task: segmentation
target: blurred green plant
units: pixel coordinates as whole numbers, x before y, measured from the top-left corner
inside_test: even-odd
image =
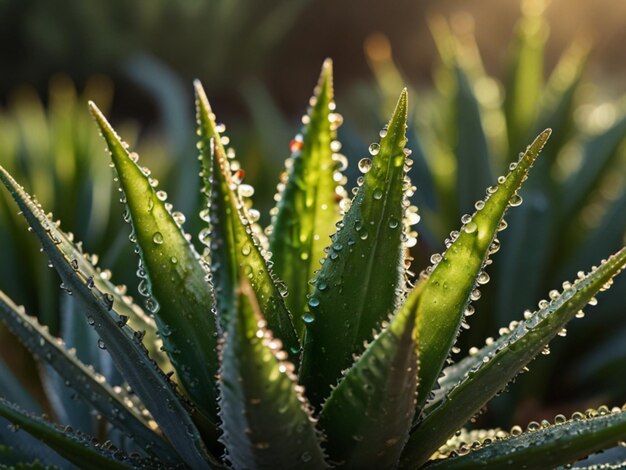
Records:
[[[427,252],[440,249],[440,240],[454,229],[456,220],[473,209],[473,204],[494,174],[503,173],[528,139],[546,126],[553,127],[553,134],[536,169],[537,176],[520,192],[526,203],[508,221],[520,229],[503,234],[500,260],[479,303],[483,315],[473,320],[472,327],[459,346],[466,350],[515,319],[516,312],[533,308],[534,299],[542,292],[558,286],[560,279],[574,274],[594,259],[608,254],[623,244],[626,231],[626,116],[624,99],[596,104],[597,87],[584,79],[585,63],[590,47],[584,39],[575,40],[545,81],[544,77],[545,45],[548,38],[548,26],[543,17],[544,2],[525,1],[507,58],[505,77],[502,83],[485,72],[474,37],[472,17],[460,15],[452,20],[452,28],[444,18],[434,16],[429,23],[440,60],[433,74],[434,89],[416,89],[413,131],[417,190],[415,198],[422,217],[422,248],[415,253],[418,267],[427,263]],[[585,327],[585,334],[554,348],[550,360],[541,362],[542,372],[535,376],[523,377],[514,392],[534,399],[554,393],[564,393],[564,388],[545,378],[556,377],[552,372],[557,366],[578,391],[587,388],[587,396],[594,393],[598,380],[610,381],[607,371],[626,365],[624,348],[607,346],[621,344],[624,328],[626,282],[622,278],[601,308],[603,318],[608,318],[620,327],[607,329],[604,322],[594,316]],[[389,43],[384,36],[375,35],[366,42],[366,51],[380,90],[379,101],[387,111],[392,104],[393,90],[405,79],[394,63]],[[497,399],[494,405],[499,416],[514,409],[508,401],[499,409]],[[622,396],[624,388],[615,383],[610,389],[611,396]],[[367,98],[363,90],[355,90],[354,100],[360,103]],[[362,127],[370,127],[361,114]]]
[[[347,162],[335,133],[344,120],[335,108],[331,61],[326,61],[299,134],[290,142],[291,155],[280,178],[270,225],[264,231],[258,223],[261,214],[252,206],[253,187],[243,182],[244,172],[199,82],[195,82],[198,135],[204,208],[199,215],[205,224],[198,237],[206,248],[200,255],[184,230],[185,215],[175,210],[149,169],[139,164],[139,155],[119,137],[93,102],[89,106],[109,150],[138,262],[139,293],[144,297],[145,313],[96,261],[2,166],[0,177],[61,279],[68,311],[61,340],[0,291],[0,319],[44,366],[49,402],[60,425],[41,418],[36,404],[7,371],[0,367],[0,418],[11,423],[12,431],[0,425],[0,459],[7,464],[36,464],[101,468],[404,468],[543,468],[569,464],[626,440],[626,408],[607,407],[529,424],[527,429],[467,431],[462,427],[531,362],[588,304],[596,305],[595,293],[608,290],[626,265],[626,246],[540,301],[539,308],[503,329],[499,337],[452,366],[445,367],[460,331],[467,328],[494,254],[500,248],[499,233],[506,229],[505,214],[523,204],[519,192],[552,132],[544,129],[476,203],[474,213],[462,216],[460,229],[445,241],[445,251],[436,254],[414,284],[409,248],[416,245],[417,210],[408,199],[416,190],[408,174],[414,163],[407,145],[408,93],[404,89],[388,122],[357,167],[361,175],[350,196],[344,187]],[[51,449],[60,457],[47,458]]]
[[[0,89],[5,90],[17,83],[30,82],[43,86],[51,74],[63,70],[81,81],[96,73],[123,74],[127,68],[134,75],[138,73],[146,54],[171,67],[186,77],[201,75],[206,78],[206,85],[211,91],[229,86],[259,66],[270,50],[288,31],[307,4],[308,0],[271,0],[260,2],[251,2],[244,0],[192,0],[181,2],[173,2],[166,0],[138,0],[131,3],[121,0],[86,2],[79,0],[5,0],[0,3],[0,41],[13,46],[0,50],[0,61],[6,68],[0,79]],[[204,52],[201,56],[195,54],[193,44],[202,45]]]

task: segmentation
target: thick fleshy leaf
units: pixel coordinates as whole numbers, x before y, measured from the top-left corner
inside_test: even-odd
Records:
[[[217,386],[215,377],[217,372],[217,327],[213,304],[213,294],[207,278],[208,273],[194,247],[186,238],[181,227],[181,213],[172,213],[166,205],[164,191],[157,191],[146,171],[137,166],[137,153],[130,153],[96,106],[90,102],[90,108],[107,143],[127,205],[127,215],[133,227],[133,238],[138,246],[140,257],[139,275],[141,293],[148,296],[146,307],[154,314],[163,343],[183,387],[200,410],[215,425],[217,421]]]
[[[76,249],[65,234],[47,217],[43,211],[1,166],[0,179],[10,191],[26,219],[61,278],[65,287],[83,301],[84,312],[100,336],[99,345],[109,351],[116,366],[132,389],[141,399],[173,446],[187,464],[201,468],[209,466],[205,460],[208,456],[198,432],[181,398],[165,374],[149,356],[142,342],[143,334],[124,324],[126,319],[117,314],[114,308],[115,299],[112,294],[97,287],[93,278],[89,273],[81,269],[88,262],[82,257],[76,258]]]
[[[4,419],[0,418],[0,464],[14,464],[18,462],[33,460],[37,459],[48,464],[63,467],[67,462],[34,437],[27,435],[19,435],[10,429],[10,423]],[[24,410],[38,414],[42,413],[41,407],[25,388],[21,384],[0,357],[0,396]],[[3,454],[3,445],[7,452]]]
[[[518,23],[506,81],[504,107],[509,145],[509,154],[514,154],[523,144],[533,130],[532,126],[538,111],[537,104],[540,100],[543,84],[543,74],[544,48],[547,37],[547,25],[540,13],[529,8],[523,8],[524,15]]]
[[[457,180],[456,184],[457,190],[458,206],[461,213],[469,212],[474,201],[481,197],[484,188],[488,186],[493,179],[490,164],[490,153],[482,121],[479,102],[474,92],[473,84],[467,73],[457,64],[454,68],[456,79],[456,98],[455,115],[457,124],[456,128],[457,132],[454,152],[457,160]]]
[[[551,138],[535,168],[533,177],[520,193],[526,203],[511,215],[508,223],[516,229],[502,235],[503,248],[494,276],[496,293],[495,314],[499,322],[507,323],[513,319],[516,312],[532,304],[541,293],[542,277],[535,274],[547,272],[550,267],[551,257],[550,248],[556,241],[558,221],[555,215],[559,209],[554,192],[555,185],[552,175],[552,168],[557,155],[572,133],[575,99],[586,60],[587,50],[576,44],[565,54],[552,74],[541,99],[542,105],[534,129],[538,132],[549,125],[552,129]],[[520,282],[524,285],[524,289],[518,288]]]
[[[567,181],[563,190],[564,194],[563,201],[566,206],[564,210],[566,215],[570,215],[582,206],[589,195],[598,184],[603,175],[612,168],[612,164],[620,155],[619,149],[626,137],[626,115],[607,130],[589,139],[584,145],[582,152],[582,164],[578,171]]]
[[[417,380],[417,360],[414,331],[416,306],[421,292],[422,282],[410,295],[406,303],[396,314],[389,325],[378,335],[352,367],[346,373],[323,406],[320,416],[320,425],[327,438],[326,447],[333,462],[340,468],[393,468],[397,462],[408,435],[415,409],[415,396]]]
[[[471,314],[470,301],[478,298],[480,294],[476,289],[476,284],[486,283],[489,277],[482,271],[487,263],[490,254],[498,250],[499,244],[495,238],[498,230],[502,228],[501,222],[508,207],[519,205],[522,201],[516,193],[526,178],[530,169],[550,135],[550,130],[546,130],[538,136],[521,157],[507,177],[499,177],[498,185],[488,189],[488,198],[476,204],[477,212],[472,216],[463,216],[463,226],[459,232],[454,234],[454,239],[443,255],[433,255],[432,259],[434,266],[427,268],[428,280],[418,306],[417,323],[419,357],[421,366],[419,371],[418,412],[425,402],[439,375],[454,343],[465,314]]]
[[[314,276],[314,271],[319,269],[319,261],[325,256],[324,249],[330,244],[329,237],[334,233],[340,214],[338,201],[343,197],[343,189],[335,178],[342,175],[336,170],[339,163],[336,159],[336,129],[341,119],[334,111],[332,72],[332,62],[328,58],[324,64],[320,78],[313,97],[307,123],[291,144],[291,157],[287,161],[287,178],[279,184],[285,188],[279,193],[280,199],[277,204],[269,238],[275,274],[286,283],[289,293],[285,301],[293,316],[294,324],[301,340],[304,335],[304,318],[306,311],[306,297],[313,289],[309,282]]]
[[[227,449],[227,457],[235,468],[273,469],[284,468],[302,468],[311,469],[328,468],[320,444],[320,436],[315,428],[310,409],[293,372],[293,364],[284,362],[288,355],[281,348],[281,342],[274,339],[271,332],[266,329],[258,301],[250,284],[243,278],[240,283],[241,294],[238,300],[238,307],[234,317],[230,320],[222,350],[220,378],[220,414],[222,421],[223,435],[221,439]]]
[[[132,433],[136,442],[155,456],[172,463],[178,460],[172,448],[163,441],[162,437],[149,428],[147,424],[138,412],[124,403],[124,396],[117,393],[105,382],[103,377],[92,372],[73,355],[64,349],[62,340],[53,337],[38,322],[35,317],[28,316],[23,309],[16,304],[0,290],[0,319],[38,359],[52,367],[65,381],[65,385],[74,389],[94,409],[120,430]]]
[[[494,343],[458,364],[452,375],[458,377],[457,383],[448,383],[446,393],[435,403],[426,409],[424,419],[417,424],[403,452],[403,462],[410,468],[416,468],[428,459],[441,444],[475,414],[495,395],[499,392],[535,357],[542,352],[552,338],[562,331],[565,325],[588,303],[595,303],[594,295],[600,290],[607,289],[616,275],[626,266],[626,247],[586,275],[582,274],[574,284],[567,283],[562,293],[551,292],[551,301],[541,301],[539,310],[533,314],[528,314],[525,320],[517,324]]]
[[[260,228],[251,222],[251,210],[246,207],[242,195],[246,191],[238,184],[239,174],[231,174],[232,167],[222,142],[222,137],[204,91],[200,83],[195,81],[197,114],[200,138],[199,144],[203,169],[204,187],[203,191],[209,200],[205,218],[210,226],[202,231],[200,237],[210,248],[212,278],[214,283],[219,318],[222,329],[227,330],[230,317],[233,313],[236,306],[237,290],[240,279],[239,274],[242,269],[251,284],[268,325],[276,337],[282,341],[291,358],[295,363],[299,362],[300,344],[283,298],[287,288],[276,280],[265,257],[265,252],[259,239],[262,235]]]
[[[590,454],[612,446],[626,439],[626,412],[618,409],[612,411],[605,407],[600,407],[593,417],[586,417],[581,413],[575,413],[572,420],[568,420],[562,415],[557,416],[553,425],[541,425],[537,423],[530,425],[527,432],[495,441],[463,455],[434,462],[427,468],[453,470],[473,469],[485,467],[503,469],[545,469],[573,463]],[[418,468],[409,465],[404,468]]]
[[[132,468],[147,463],[137,459],[132,459],[121,452],[92,443],[91,437],[83,434],[75,433],[70,429],[59,427],[38,417],[25,412],[15,405],[8,402],[0,397],[0,416],[8,420],[18,429],[23,430],[40,440],[63,457],[81,468],[123,469]],[[150,464],[155,465],[156,461]]]
[[[407,92],[403,90],[394,113],[382,135],[381,142],[371,145],[372,161],[360,162],[361,167],[367,170],[363,182],[339,225],[315,283],[314,290],[309,299],[305,316],[306,330],[301,380],[312,403],[318,408],[329,394],[331,386],[337,383],[342,370],[353,364],[353,354],[362,354],[364,341],[372,340],[373,331],[379,331],[381,324],[398,306],[405,293],[406,277],[404,267],[405,246],[404,215],[405,156],[407,108]]]

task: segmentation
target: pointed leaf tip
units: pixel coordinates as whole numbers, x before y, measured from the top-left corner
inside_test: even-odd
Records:
[[[196,97],[209,112],[211,112],[211,108],[205,91],[203,85],[199,79],[195,79],[193,82],[194,89]]]

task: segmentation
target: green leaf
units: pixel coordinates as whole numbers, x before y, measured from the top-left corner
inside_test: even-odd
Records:
[[[150,429],[147,424],[138,413],[124,404],[122,395],[115,393],[102,376],[94,374],[72,354],[65,350],[63,341],[50,335],[45,327],[41,326],[35,318],[27,315],[23,308],[18,307],[4,292],[0,291],[0,318],[12,333],[16,335],[35,357],[49,365],[64,379],[66,385],[72,388],[96,410],[112,424],[122,431],[132,434],[135,441],[154,455],[171,463],[178,461],[172,448],[163,441],[162,437]]]
[[[134,467],[143,463],[138,459],[131,459],[120,451],[110,450],[102,446],[93,444],[90,437],[73,431],[67,428],[61,428],[38,417],[29,414],[4,399],[0,397],[0,416],[12,422],[14,426],[25,431],[43,442],[49,447],[53,449],[63,457],[81,468],[108,469],[125,469]]]
[[[501,439],[463,455],[433,462],[428,468],[433,469],[460,470],[481,468],[487,464],[490,468],[507,469],[545,469],[573,463],[593,453],[612,446],[626,438],[626,412],[616,410],[612,412],[605,407],[601,407],[598,416],[587,418],[581,413],[575,413],[572,419],[566,421],[563,415],[556,416],[554,425],[537,426],[538,430],[530,430],[519,435]]]
[[[125,320],[114,309],[115,298],[108,292],[97,287],[89,271],[85,272],[82,268],[89,263],[77,251],[65,234],[58,229],[56,225],[4,169],[0,166],[0,179],[9,190],[67,288],[83,301],[85,314],[100,336],[100,344],[110,352],[114,363],[125,379],[146,406],[170,442],[186,463],[203,468],[208,466],[205,460],[208,456],[198,432],[181,398],[163,372],[149,356],[142,342],[143,335],[124,324]]]
[[[526,319],[520,323],[512,325],[513,329],[502,336],[493,344],[487,346],[473,357],[469,357],[457,365],[453,376],[460,378],[456,383],[449,381],[444,392],[439,401],[426,409],[424,418],[418,423],[405,448],[403,456],[404,465],[410,468],[416,468],[428,459],[441,444],[485,405],[492,397],[505,388],[508,383],[535,357],[542,352],[550,340],[563,330],[564,326],[588,303],[594,304],[593,296],[597,292],[608,288],[613,279],[626,265],[626,247],[584,276],[580,277],[574,284],[566,283],[563,292],[554,291],[550,293],[551,301],[540,301],[540,310],[532,314],[527,314]]]
[[[556,184],[552,177],[552,168],[557,155],[571,134],[576,92],[578,90],[588,51],[576,43],[563,57],[552,74],[541,99],[542,105],[534,129],[538,132],[548,126],[552,128],[551,138],[536,166],[533,177],[521,192],[525,202],[509,219],[510,225],[516,227],[515,231],[503,234],[503,249],[494,276],[496,296],[495,314],[499,322],[506,323],[514,319],[511,315],[531,304],[541,294],[542,276],[535,274],[549,272],[551,259],[550,247],[557,243],[556,230],[559,226],[558,213],[560,207],[556,198]],[[525,285],[524,289],[518,289],[520,281]]]
[[[543,74],[544,48],[547,37],[547,25],[540,12],[533,11],[529,8],[523,9],[524,15],[517,25],[513,48],[509,60],[509,68],[505,85],[505,92],[504,107],[509,145],[509,154],[513,155],[533,131],[532,126],[538,111],[537,104],[540,100],[543,84]]]
[[[241,195],[243,191],[236,178],[231,174],[232,164],[227,155],[213,114],[201,84],[196,82],[196,101],[204,184],[203,191],[209,200],[208,209],[201,215],[210,225],[200,233],[200,239],[210,247],[211,267],[217,303],[218,314],[222,328],[227,331],[229,320],[235,310],[240,269],[248,277],[269,327],[277,338],[282,341],[293,362],[297,363],[300,350],[299,341],[283,298],[286,288],[275,278],[265,257],[265,251],[261,245],[262,231],[257,225],[251,222],[251,210],[247,207]]]
[[[497,231],[503,228],[501,222],[508,207],[518,205],[522,202],[517,193],[550,134],[549,129],[539,135],[520,158],[513,170],[506,177],[499,177],[498,186],[489,189],[487,200],[476,203],[477,210],[473,216],[463,216],[463,226],[443,255],[433,255],[432,260],[434,265],[427,269],[428,280],[418,306],[417,321],[418,344],[420,363],[418,397],[418,412],[424,404],[439,375],[455,341],[464,316],[472,313],[470,301],[478,298],[480,293],[476,291],[476,284],[486,283],[489,277],[482,271],[488,262],[489,256],[497,250],[499,246],[496,237]]]
[[[454,70],[456,78],[456,108],[455,112],[457,133],[454,152],[456,157],[457,168],[456,172],[457,178],[456,184],[459,210],[463,213],[470,210],[473,202],[481,196],[484,188],[488,186],[493,179],[490,164],[490,153],[487,140],[481,120],[480,105],[473,90],[473,83],[461,66],[455,65]]]
[[[227,457],[235,468],[273,469],[280,468],[305,468],[309,469],[328,468],[320,444],[320,440],[307,402],[293,372],[293,364],[284,362],[288,355],[281,348],[281,344],[267,329],[254,290],[244,277],[240,283],[240,293],[237,311],[229,323],[222,351],[222,365],[220,373],[220,414],[224,433],[222,439],[227,451]]]
[[[166,194],[162,191],[157,191],[146,171],[141,169],[136,162],[137,153],[131,154],[95,105],[90,102],[90,108],[107,143],[127,205],[127,215],[133,227],[133,238],[139,246],[140,262],[138,274],[141,278],[139,290],[147,296],[146,307],[155,317],[165,348],[185,390],[204,415],[216,426],[217,420],[217,386],[215,378],[218,369],[217,352],[217,327],[213,304],[213,294],[207,278],[208,274],[193,246],[186,238],[181,226],[180,213],[172,213],[165,205]]]
[[[288,285],[289,293],[285,301],[293,316],[294,324],[302,341],[304,334],[305,298],[313,290],[309,282],[318,268],[336,224],[340,218],[338,200],[343,197],[343,189],[336,180],[338,162],[333,159],[336,134],[335,130],[339,122],[334,109],[332,75],[332,61],[326,59],[312,100],[313,106],[308,115],[309,120],[292,144],[292,153],[287,165],[288,176],[276,208],[276,214],[272,221],[270,239],[270,245],[275,274]]]
[[[411,293],[407,302],[395,315],[390,324],[378,335],[352,367],[346,373],[323,406],[320,416],[320,425],[327,438],[327,449],[333,462],[343,468],[393,468],[397,462],[408,435],[415,409],[415,397],[417,381],[417,359],[414,332],[416,305],[421,293],[422,283]]]
[[[605,131],[589,139],[584,145],[582,152],[582,164],[578,171],[567,181],[563,190],[564,194],[563,200],[565,205],[564,213],[571,216],[577,209],[581,208],[594,188],[598,188],[598,183],[605,174],[612,169],[613,164],[620,155],[618,151],[626,136],[626,116],[624,116],[611,127]]]
[[[303,319],[307,322],[301,378],[311,401],[317,408],[329,394],[331,386],[338,382],[342,370],[353,364],[353,355],[363,352],[363,342],[371,339],[374,331],[379,331],[382,322],[395,310],[405,293],[406,276],[404,268],[405,244],[403,240],[404,233],[405,169],[405,135],[407,115],[407,92],[403,90],[394,113],[379,144],[372,144],[373,160],[359,166],[372,168],[364,176],[364,181],[339,225],[315,283],[314,290],[308,301],[308,312]]]

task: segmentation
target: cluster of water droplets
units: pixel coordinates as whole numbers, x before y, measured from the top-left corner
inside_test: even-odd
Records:
[[[484,209],[489,199],[498,192],[515,171],[527,154],[522,151],[517,162],[510,163],[509,168],[510,173],[506,176],[497,177],[498,185],[488,186],[485,197],[475,203],[475,212],[471,214],[464,214],[461,218],[462,225],[460,231],[452,231],[445,241],[446,252],[442,254],[434,253],[430,259],[431,263],[425,270],[420,273],[420,277],[424,279],[430,276],[439,263],[447,259],[446,253],[453,245],[462,233],[479,236],[479,228],[475,220],[476,215]],[[475,314],[475,308],[471,303],[479,300],[481,296],[480,287],[487,284],[490,280],[490,276],[485,271],[486,267],[492,264],[491,256],[499,251],[501,245],[496,233],[491,242],[487,253],[470,296],[454,342],[458,339],[461,330],[470,328],[467,318]],[[508,201],[507,208],[519,206],[523,201],[516,190]],[[508,225],[503,215],[497,226],[497,233],[505,230]],[[520,186],[527,178],[527,168],[521,179]],[[459,348],[453,347],[450,353],[455,354],[460,352]],[[446,360],[448,365],[454,362],[450,355]],[[433,398],[433,394],[428,398]]]
[[[314,110],[318,103],[318,96],[321,90],[318,84],[309,101],[309,106],[302,118],[303,128],[289,144],[289,156],[285,161],[285,170],[281,172],[274,197],[276,204],[270,211],[271,223],[265,230],[267,236],[271,236],[287,184],[298,184],[298,182],[306,181],[309,170],[300,166],[304,163],[300,159],[307,144],[307,135],[310,130],[309,126]],[[341,143],[336,137],[337,130],[343,123],[343,116],[336,112],[336,102],[332,99],[328,105],[328,119],[331,136],[330,147],[332,163],[332,168],[328,168],[329,162],[322,162],[321,170],[325,172],[332,171],[332,177],[335,184],[334,191],[335,199],[339,206],[340,214],[345,214],[349,209],[352,202],[345,189],[347,178],[344,173],[348,166],[348,159],[341,151],[342,147]],[[304,202],[306,207],[311,209],[317,202],[313,196],[306,195]],[[323,211],[334,210],[328,204],[323,203],[318,208]],[[302,251],[303,262],[308,259],[309,253],[306,249]],[[313,236],[314,240],[320,240],[320,235],[314,232]],[[309,233],[305,241],[301,239],[301,243],[308,246]]]
[[[226,176],[226,182],[231,193],[234,197],[233,201],[237,214],[251,242],[244,240],[238,249],[241,255],[248,258],[256,249],[264,259],[265,267],[258,269],[265,270],[272,279],[280,297],[286,297],[288,293],[286,284],[277,278],[272,271],[273,263],[267,237],[258,222],[261,214],[252,207],[253,186],[244,183],[245,173],[237,159],[235,151],[231,146],[225,149],[225,159],[215,154],[221,173]],[[203,168],[200,176],[206,181],[201,191],[207,199],[207,206],[199,213],[200,217],[207,225],[199,232],[199,239],[207,248],[202,257],[203,263],[207,272],[207,281],[213,285],[213,273],[218,272],[221,268],[219,260],[210,254],[217,251],[224,242],[215,230],[220,223],[217,211],[213,209],[224,204],[224,200],[218,191],[212,189],[217,182],[219,177],[213,174],[214,168],[205,161],[201,151],[198,159],[203,161]],[[255,274],[261,274],[260,270],[255,272],[254,263],[243,263],[242,264],[243,271],[254,287]],[[218,122],[214,129],[221,134],[227,129],[224,124]],[[220,135],[222,146],[229,145],[230,140],[227,136]],[[200,122],[198,122],[198,136],[202,138],[203,134]],[[202,152],[204,143],[201,138],[197,146]],[[230,213],[231,207],[226,203],[225,212]],[[210,117],[215,123],[215,115],[211,113]],[[219,291],[219,285],[214,288]],[[212,138],[210,145],[214,145]]]
[[[442,446],[438,450],[434,457],[436,459],[442,459],[465,455],[473,451],[478,450],[495,442],[518,437],[525,433],[532,433],[544,430],[553,429],[574,422],[587,420],[626,412],[626,404],[621,408],[617,406],[610,408],[604,404],[595,409],[591,408],[583,412],[573,412],[569,418],[562,414],[555,415],[552,421],[546,420],[529,422],[525,429],[518,425],[513,425],[508,432],[500,429],[486,430],[472,430],[460,429]],[[530,445],[537,445],[534,441],[520,442],[520,449]],[[571,468],[571,465],[565,467]]]
[[[78,394],[72,396],[76,401],[80,398],[85,399],[92,403],[98,401],[102,403],[107,402],[111,414],[120,421],[124,421],[127,416],[121,409],[122,405],[129,410],[135,410],[139,413],[148,421],[152,420],[151,416],[135,395],[120,386],[110,387],[105,376],[95,371],[93,365],[84,365],[76,355],[76,348],[67,348],[63,339],[50,335],[47,325],[41,325],[36,317],[27,315],[24,306],[15,306],[16,313],[11,315],[11,321],[8,325],[17,325],[10,328],[23,340],[25,345],[34,356],[41,358],[50,363],[69,361],[73,365],[63,368],[64,385],[76,390]],[[120,406],[111,398],[105,395],[115,396],[121,402]],[[89,316],[88,321],[92,326],[96,322]],[[89,376],[98,386],[84,377]],[[57,359],[58,355],[64,358]],[[104,387],[105,391],[99,388]]]
[[[443,371],[439,381],[441,388],[429,396],[430,401],[445,400],[446,394],[455,387],[473,375],[496,358],[499,353],[518,341],[527,334],[536,328],[546,319],[556,311],[562,307],[579,292],[584,290],[595,280],[598,267],[594,266],[588,275],[582,271],[578,272],[576,281],[572,283],[567,281],[562,284],[563,291],[551,290],[549,296],[550,300],[541,300],[538,304],[539,309],[534,313],[529,310],[525,311],[523,321],[513,321],[507,326],[499,329],[499,338],[495,339],[491,337],[487,338],[483,348],[471,347],[468,357],[451,368],[456,369],[452,375],[456,378],[454,383],[446,383],[446,370]],[[613,280],[609,280],[602,286],[601,290],[607,290],[611,285]],[[541,351],[544,355],[550,353],[549,347],[546,343]],[[592,296],[588,301],[588,305],[597,305],[597,300]],[[558,336],[565,336],[567,331],[563,328],[558,332]],[[581,318],[585,315],[580,310],[574,317]],[[527,372],[528,368],[524,367],[522,371]],[[602,263],[611,262],[609,257],[609,261],[603,260]]]

